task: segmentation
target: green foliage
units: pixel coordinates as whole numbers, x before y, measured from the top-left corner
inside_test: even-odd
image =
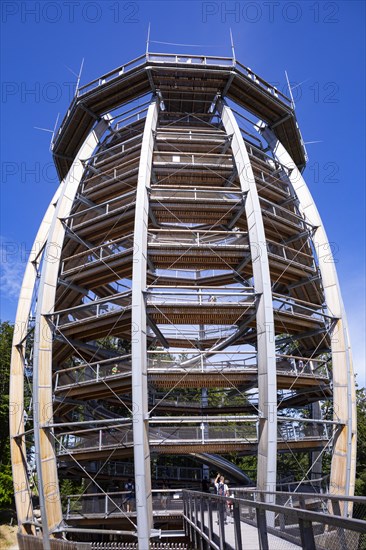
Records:
[[[66,478],[60,480],[60,490],[62,509],[66,509],[68,499],[66,498],[71,495],[81,495],[84,491],[84,482],[83,480],[80,482]],[[75,501],[71,500],[74,504],[75,506]]]
[[[366,493],[366,388],[356,389],[357,422],[357,452],[356,475],[355,494],[363,497]]]
[[[2,464],[0,467],[0,509],[7,508],[13,505],[13,483],[12,478],[11,467],[8,463],[7,465]]]
[[[60,492],[61,496],[66,496],[70,495],[75,494],[74,491],[75,487],[75,483],[69,479],[63,479],[60,484]]]
[[[0,324],[0,509],[7,508],[13,504],[13,488],[11,468],[9,430],[9,393],[10,365],[13,330],[13,326],[8,322],[4,322]]]
[[[9,389],[11,352],[13,332],[13,326],[8,322],[4,322],[0,324],[0,466],[10,464],[9,426]]]
[[[295,453],[288,452],[284,453],[279,453],[277,463],[277,472],[278,480],[285,479],[292,476],[294,480],[298,480],[303,478],[309,470],[310,464],[310,458],[309,453],[299,452]]]
[[[74,494],[77,494],[77,491],[75,490],[74,483],[69,479],[63,479],[60,483],[60,490],[62,506],[64,507],[66,505],[67,501],[67,496]]]
[[[115,351],[122,355],[131,353],[131,342],[112,336],[106,336],[108,337],[101,338],[96,341],[97,346],[103,349]]]
[[[216,388],[208,391],[208,405],[214,407],[237,406],[242,406],[246,404],[248,400],[245,394],[236,389],[228,388]]]
[[[231,453],[229,459],[229,460],[238,466],[242,471],[248,475],[255,484],[257,475],[257,455],[241,456],[236,455],[238,454]]]

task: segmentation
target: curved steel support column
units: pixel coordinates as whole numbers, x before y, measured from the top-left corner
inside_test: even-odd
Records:
[[[134,235],[134,246],[132,288],[132,387],[134,458],[138,543],[140,550],[148,550],[153,523],[149,439],[146,337],[146,316],[145,301],[147,258],[147,237],[149,204],[148,189],[150,185],[153,149],[154,145],[154,131],[157,125],[158,111],[158,103],[154,100],[149,106],[145,124],[140,156],[136,200]]]
[[[88,136],[75,159],[69,172],[62,185],[62,189],[52,221],[47,241],[47,256],[43,264],[38,295],[35,330],[33,395],[34,401],[34,426],[36,461],[42,523],[43,543],[45,550],[49,550],[50,546],[49,534],[62,522],[62,513],[59,493],[56,458],[53,439],[48,427],[53,418],[52,393],[52,329],[48,323],[47,316],[53,313],[62,246],[64,240],[65,230],[62,219],[68,216],[71,210],[78,187],[84,171],[83,161],[90,157],[109,124],[103,119]]]
[[[31,493],[28,481],[24,432],[24,378],[25,356],[25,341],[28,331],[28,324],[37,276],[38,266],[47,241],[48,234],[61,188],[61,183],[47,209],[36,236],[28,259],[23,279],[16,315],[11,357],[9,398],[10,406],[9,430],[10,434],[10,444],[15,501],[19,528],[25,533],[24,523],[33,520],[33,513],[31,499]],[[34,534],[34,526],[30,526],[30,530]]]
[[[259,419],[257,485],[259,490],[274,491],[276,487],[277,433],[277,391],[275,337],[271,284],[269,268],[268,254],[261,209],[255,180],[246,146],[235,118],[230,108],[220,101],[219,109],[227,135],[232,135],[232,149],[236,166],[238,171],[242,191],[248,193],[245,208],[248,226],[255,291],[259,297],[256,320],[257,326],[257,351],[258,373],[259,408],[261,415]]]
[[[354,376],[346,316],[340,290],[331,247],[329,242],[320,216],[306,183],[289,154],[270,129],[262,127],[260,131],[272,150],[275,158],[290,170],[289,179],[299,200],[299,207],[308,222],[316,228],[313,239],[317,251],[319,267],[321,273],[327,307],[331,315],[338,319],[331,341],[332,353],[334,419],[342,424],[340,432],[336,437],[332,461],[331,476],[331,490],[339,494],[354,495],[354,490],[356,459],[356,400]]]

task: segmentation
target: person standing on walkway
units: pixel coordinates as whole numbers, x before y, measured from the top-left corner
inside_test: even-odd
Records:
[[[220,473],[218,473],[216,477],[215,482],[216,493],[218,496],[225,497],[229,496],[229,491],[228,486],[225,482],[225,480],[224,476],[220,475]],[[224,521],[226,525],[227,523],[227,503],[226,498],[223,503],[224,517]],[[216,522],[219,523],[219,521]]]
[[[125,485],[125,490],[128,491],[124,502],[126,505],[126,510],[128,513],[133,511],[134,504],[135,500],[135,487],[133,482],[131,478],[130,478]]]

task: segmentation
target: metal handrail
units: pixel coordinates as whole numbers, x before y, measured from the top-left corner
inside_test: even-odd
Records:
[[[75,311],[102,304],[108,302],[112,302],[119,299],[124,298],[131,296],[131,291],[126,291],[109,296],[84,304],[82,304],[68,308],[56,311],[46,315],[49,317],[54,317],[61,314],[67,313],[71,313]]]
[[[197,139],[200,143],[204,137],[205,142],[210,142],[210,138],[215,141],[219,141],[221,143],[225,143],[227,140],[227,136],[224,132],[220,132],[216,129],[210,132],[202,130],[197,130],[189,128],[185,130],[183,129],[175,130],[177,129],[162,126],[157,128],[156,133],[156,140],[164,142],[167,141],[169,142],[174,141],[174,137],[182,137],[186,138],[185,144],[192,143]],[[183,141],[179,139],[180,143]]]
[[[54,376],[58,374],[62,374],[89,367],[92,368],[95,366],[100,365],[104,365],[110,363],[118,363],[122,361],[120,360],[127,359],[131,359],[131,354],[125,354],[127,355],[122,355],[111,358],[106,359],[89,363],[85,363],[77,365],[67,368],[58,370],[53,373],[53,377]]]
[[[225,287],[202,285],[198,287],[193,285],[186,285],[178,288],[171,288],[171,290],[177,291],[177,293],[181,293],[186,294],[186,289],[190,293],[194,293],[194,291],[205,289],[214,291],[216,290],[215,294],[218,294],[218,290],[227,291],[226,295],[246,295],[251,296],[255,293],[254,291],[254,287],[250,286],[246,286],[242,292],[233,292],[232,289]],[[161,285],[155,284],[147,286],[148,290],[153,289],[160,289],[158,288],[166,289],[170,289],[166,285]],[[163,292],[157,291],[155,292],[159,294]],[[184,292],[180,292],[181,289]]]
[[[151,103],[151,99],[148,100],[144,102],[139,105],[134,106],[127,110],[123,112],[111,117],[110,120],[111,121],[115,122],[119,117],[124,116],[138,109],[143,110],[142,108],[150,104]],[[151,96],[151,94],[146,94],[149,96]]]
[[[284,313],[288,313],[288,310],[282,309],[286,304],[290,309],[292,315],[300,316],[304,317],[321,318],[325,320],[333,321],[335,317],[327,314],[322,311],[324,309],[323,305],[314,304],[309,302],[280,294],[276,293],[273,293],[273,303],[278,302],[282,305],[278,307],[273,306],[275,311]],[[301,312],[297,311],[293,311],[295,307],[301,310]]]
[[[110,378],[125,377],[131,374],[131,355],[125,355],[91,363],[85,363],[64,369],[58,370],[52,374],[55,379],[54,391],[64,388],[77,386],[81,384],[99,382]]]
[[[133,245],[133,234],[130,234],[126,236],[119,239],[112,240],[108,242],[105,242],[97,246],[89,248],[86,250],[64,258],[62,261],[62,266],[61,271],[62,275],[65,271],[67,271],[74,268],[65,269],[65,263],[69,262],[76,261],[84,256],[97,256],[96,253],[98,252],[100,253],[104,248],[108,249],[109,253],[104,256],[99,254],[100,258],[97,257],[96,258],[85,263],[90,263],[98,261],[111,255],[115,255],[119,253],[125,253],[133,249],[133,246],[128,247],[121,251],[116,252],[110,247],[117,246],[121,246],[122,243],[130,241]]]
[[[193,186],[189,186],[179,185],[179,187],[164,186],[158,184],[148,190],[150,193],[154,191],[170,191],[178,193],[181,192],[192,193],[197,191],[201,193],[212,194],[214,193],[226,195],[227,194],[236,194],[240,196],[246,195],[247,193],[236,187],[225,187],[224,189],[217,187],[207,189],[207,187],[197,185]]]
[[[230,373],[239,374],[257,373],[256,356],[251,352],[247,352],[250,357],[246,358],[215,361],[205,358],[205,351],[196,358],[196,364],[192,363],[194,357],[190,359],[190,366],[185,366],[181,361],[173,359],[154,359],[151,354],[163,355],[163,351],[149,351],[148,366],[148,374],[172,374],[185,372],[222,373],[227,375]],[[61,369],[53,373],[55,380],[54,391],[67,387],[71,387],[89,383],[93,383],[113,378],[125,378],[131,375],[131,355],[122,355],[96,362],[79,364],[65,369]],[[305,372],[306,367],[313,361],[301,357],[283,356],[287,365],[276,364],[277,373],[310,378],[329,380],[329,374],[328,370],[323,374],[316,374],[314,368],[309,372]],[[247,359],[256,361],[246,365]],[[324,360],[313,360],[324,364]],[[303,363],[302,365],[296,365],[296,361]],[[83,379],[83,371],[86,371]],[[194,402],[191,406],[197,406]],[[291,363],[287,358],[292,359]],[[217,355],[226,355],[220,353]]]
[[[280,96],[284,102],[293,109],[293,105],[291,99],[275,87],[259,76],[255,73],[249,68],[242,64],[240,61],[236,60],[236,65],[244,69],[244,75],[249,78],[260,84],[262,88],[268,91],[276,97]],[[242,71],[238,71],[239,73]]]
[[[133,491],[127,490],[104,493],[86,493],[62,496],[66,519],[73,516],[78,515],[85,517],[92,513],[94,518],[97,513],[101,515],[105,518],[109,516],[121,515],[126,516],[127,514],[132,516],[136,514],[135,505],[135,496]],[[152,489],[152,499],[155,513],[164,510],[164,514],[181,514],[183,510],[182,489]]]
[[[339,501],[339,500],[363,504],[366,508],[366,497],[360,496],[343,495],[338,495],[330,493],[309,493],[297,492],[291,493],[284,491],[276,491],[275,493],[272,491],[265,491],[258,489],[237,488],[239,491],[248,494],[256,494],[260,496],[265,495],[269,495],[280,496],[282,495],[287,497],[291,496],[300,497],[307,499],[319,498],[326,499],[333,501]],[[327,478],[329,476],[325,476],[319,480]],[[311,480],[314,481],[320,481],[318,480]]]
[[[242,443],[254,445],[258,442],[259,417],[253,416],[214,416],[203,415],[191,417],[153,417],[149,419],[149,425],[154,424],[158,426],[149,428],[149,441],[151,445],[167,446],[181,444],[197,445]],[[58,434],[58,438],[61,444],[58,452],[60,456],[74,452],[87,452],[100,451],[115,448],[124,448],[133,446],[132,419],[126,419],[123,423],[119,422],[111,425],[105,426],[72,430]],[[310,419],[304,419],[303,423],[299,423],[299,419],[280,420],[278,424],[283,424],[283,427],[279,426],[278,440],[287,442],[316,441],[329,441],[328,423],[317,422]],[[306,424],[314,424],[314,428],[309,433],[306,429]],[[64,426],[66,425],[49,425],[48,428]],[[329,421],[330,427],[335,423]],[[193,424],[189,426],[181,426],[184,424]]]
[[[146,61],[146,55],[144,54],[137,57],[125,64],[105,74],[100,77],[93,80],[87,84],[78,88],[77,97],[83,96],[86,91],[90,91],[92,85],[97,83],[99,85],[108,80],[112,77],[112,79],[128,72],[127,67],[131,66],[131,70],[137,66],[144,64],[140,63],[137,65],[134,64],[138,61]]]
[[[170,288],[171,292],[167,292],[167,287],[162,287],[166,290],[159,290],[158,285],[154,285],[147,288],[144,292],[147,305],[153,306],[157,304],[168,306],[175,304],[190,306],[189,305],[204,307],[216,307],[229,306],[244,307],[255,306],[258,296],[253,289],[248,292],[251,287],[246,287],[244,292],[234,292],[230,289],[223,288],[197,287],[188,287]],[[219,292],[222,290],[228,292]]]
[[[282,257],[289,261],[298,263],[305,266],[315,268],[313,256],[304,252],[292,248],[282,243],[274,241],[267,239],[267,246],[269,254],[271,254],[275,256]],[[272,250],[276,248],[282,249],[284,254],[281,256]],[[304,261],[311,261],[312,265],[305,264],[300,261],[297,261],[297,259],[304,259]],[[295,257],[293,258],[287,258],[286,252]],[[296,260],[293,259],[296,258]]]
[[[90,165],[92,166],[96,165],[95,159],[96,159],[100,156],[109,154],[110,152],[116,150],[114,149],[122,148],[127,144],[129,144],[134,141],[141,141],[142,139],[143,134],[142,132],[140,133],[135,135],[129,138],[119,142],[115,145],[112,146],[107,149],[101,149],[86,158],[84,162],[88,162],[92,161],[94,162]]]
[[[274,504],[277,493],[265,493],[267,502],[251,500],[230,496],[222,496],[183,489],[183,495],[185,532],[195,547],[200,546],[200,542],[205,541],[208,548],[234,550],[228,539],[235,540],[235,548],[243,548],[241,527],[243,522],[257,528],[259,548],[269,548],[269,536],[287,540],[307,550],[317,550],[313,524],[316,525],[317,540],[322,536],[329,539],[326,543],[332,544],[332,532],[343,548],[354,550],[359,549],[359,534],[366,534],[366,522],[358,519],[353,519],[327,513],[316,512],[304,509],[304,504],[299,508]],[[226,516],[232,510],[232,525],[227,525]],[[338,503],[343,500],[343,495],[338,495]],[[294,529],[297,525],[298,535],[294,534]],[[213,518],[217,518],[218,528]],[[364,506],[366,498],[361,501]],[[289,528],[286,533],[286,523]]]
[[[80,97],[89,91],[100,85],[110,81],[117,77],[127,73],[131,70],[142,65],[146,62],[154,63],[158,61],[160,62],[164,62],[164,58],[174,59],[174,63],[183,63],[180,59],[185,59],[184,63],[187,63],[187,60],[192,59],[196,60],[199,59],[200,61],[205,60],[233,61],[232,58],[222,57],[206,56],[179,54],[147,53],[149,54],[144,54],[109,72],[79,88],[77,93],[77,97]],[[157,57],[159,59],[153,59]],[[223,65],[227,67],[227,64]]]
[[[148,112],[148,108],[147,107],[135,113],[133,113],[128,116],[116,121],[113,128],[112,129],[113,132],[118,132],[122,127],[126,125],[121,123],[125,123],[130,120],[136,118],[136,122],[142,120],[146,118],[146,116],[139,116],[143,113],[147,113]]]
[[[262,197],[260,199],[261,205],[263,202],[263,214],[272,214],[282,220],[287,221],[292,224],[297,226],[309,227],[313,227],[310,223],[299,214],[289,210],[283,206],[280,205]],[[267,206],[267,208],[264,207]]]

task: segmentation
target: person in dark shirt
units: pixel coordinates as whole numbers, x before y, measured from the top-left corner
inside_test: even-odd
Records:
[[[221,497],[225,496],[229,496],[229,491],[228,486],[225,480],[224,476],[219,473],[218,472],[215,482],[216,494]],[[225,524],[227,524],[227,519],[228,505],[227,501],[224,501],[223,505],[224,519]],[[216,523],[219,523],[218,519]]]
[[[135,488],[132,479],[128,479],[128,481],[125,485],[125,491],[129,491],[126,496],[124,503],[126,504],[126,509],[127,513],[132,511],[132,507],[135,499]]]

